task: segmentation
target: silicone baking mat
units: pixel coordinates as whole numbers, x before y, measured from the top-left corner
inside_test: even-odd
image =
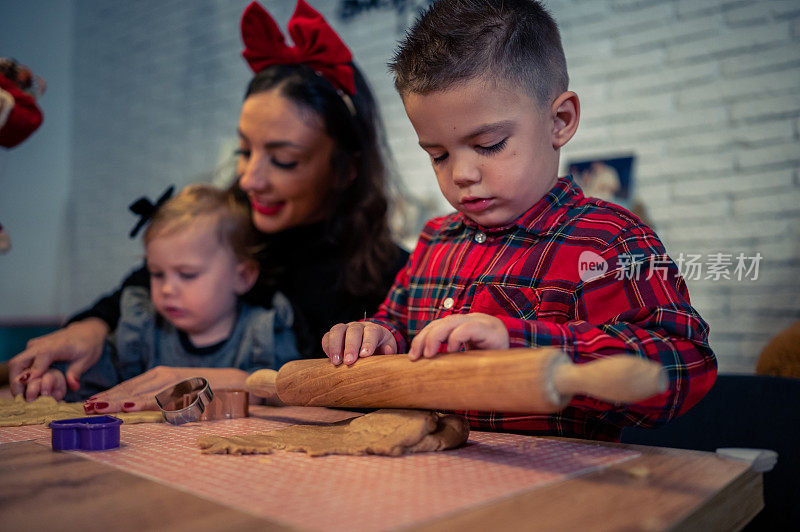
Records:
[[[473,432],[467,445],[461,449],[399,457],[345,456],[308,457],[305,453],[277,452],[271,455],[203,455],[195,443],[200,434],[230,435],[262,432],[300,422],[337,421],[355,414],[321,409],[285,408],[265,416],[178,426],[151,424],[121,426],[121,449],[104,452],[80,452],[83,456],[270,520],[306,530],[374,531],[408,526],[516,493],[559,481],[639,456],[637,452],[588,443],[575,443],[508,434]]]

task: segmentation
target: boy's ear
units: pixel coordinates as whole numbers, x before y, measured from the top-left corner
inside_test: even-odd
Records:
[[[568,142],[576,132],[580,117],[580,103],[577,94],[571,91],[566,91],[556,98],[551,107],[551,113],[553,120],[553,129],[552,144],[554,149],[558,150]]]
[[[259,270],[258,263],[252,259],[237,263],[236,278],[234,288],[237,295],[242,295],[249,291],[255,283],[259,274]]]

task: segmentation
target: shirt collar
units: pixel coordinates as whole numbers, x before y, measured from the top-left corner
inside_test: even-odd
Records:
[[[494,233],[503,232],[509,229],[517,227],[534,234],[542,233],[552,225],[551,218],[565,206],[583,197],[582,191],[570,174],[559,179],[556,183],[541,199],[525,212],[514,222],[505,226],[497,227],[483,227],[461,213],[457,212],[443,225],[442,230],[450,232],[458,231],[464,226],[488,233]]]

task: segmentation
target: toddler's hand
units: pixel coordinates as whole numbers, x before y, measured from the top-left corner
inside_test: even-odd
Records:
[[[360,357],[368,357],[375,353],[384,354],[397,354],[397,342],[389,330],[372,322],[351,322],[347,324],[338,324],[322,337],[322,347],[324,351],[334,365],[339,365],[343,360],[346,365],[351,365]]]
[[[49,369],[40,377],[28,379],[25,385],[25,399],[30,402],[40,396],[50,396],[57,400],[62,400],[66,394],[67,388],[67,384],[65,376],[61,371],[54,369]]]
[[[423,328],[411,343],[408,355],[411,360],[416,360],[423,356],[428,358],[434,356],[439,352],[442,343],[447,343],[446,352],[454,352],[465,346],[469,349],[507,349],[509,345],[509,335],[504,323],[498,318],[487,314],[479,313],[455,314],[431,322]]]

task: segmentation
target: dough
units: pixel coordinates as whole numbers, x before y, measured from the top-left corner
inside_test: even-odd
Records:
[[[164,421],[161,411],[143,410],[144,411],[128,412],[120,412],[109,414],[120,419],[126,424],[153,423],[160,423]],[[80,417],[86,417],[85,413]],[[80,405],[82,410],[82,404],[76,403]]]
[[[467,441],[469,430],[467,422],[461,416],[438,414],[434,412],[417,410],[383,409],[358,417],[326,425],[295,425],[263,434],[225,437],[215,436],[200,436],[198,443],[204,453],[229,454],[270,454],[274,450],[301,451],[313,456],[321,456],[331,454],[356,455],[374,454],[378,455],[397,456],[407,453],[444,450],[460,446]]]
[[[26,402],[22,396],[18,395],[13,399],[0,399],[0,427],[7,426],[17,426],[39,424],[45,424],[55,420],[89,417],[84,411],[82,403],[74,403],[58,402],[53,397],[42,396],[30,402]],[[162,422],[161,412],[153,411],[143,411],[141,412],[117,413],[111,414],[126,423]]]

